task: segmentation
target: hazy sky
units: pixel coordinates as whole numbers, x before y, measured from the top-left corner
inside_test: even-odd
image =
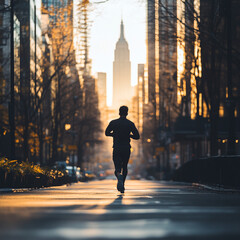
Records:
[[[90,37],[89,41],[90,45],[89,53],[92,60],[92,73],[101,72],[107,72],[107,91],[108,98],[107,100],[109,106],[112,101],[112,74],[114,55],[114,51],[116,43],[120,35],[120,26],[121,18],[123,18],[125,29],[125,37],[129,44],[132,78],[132,85],[137,85],[137,64],[146,62],[146,9],[144,0],[110,0],[106,3],[100,4],[94,4],[91,6],[90,17],[91,20]],[[97,2],[102,0],[93,0],[90,2]]]

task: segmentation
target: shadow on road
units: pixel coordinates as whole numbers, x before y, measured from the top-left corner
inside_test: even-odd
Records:
[[[120,207],[124,206],[122,204],[122,199],[123,201],[124,194],[120,194],[118,195],[117,196],[117,197],[113,202],[106,206],[106,209],[108,209],[112,208],[116,206]]]

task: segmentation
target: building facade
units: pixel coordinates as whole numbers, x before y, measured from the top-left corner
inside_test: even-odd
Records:
[[[5,156],[10,156],[10,142],[9,119],[9,107],[10,99],[11,91],[10,93],[11,77],[10,73],[11,71],[11,54],[10,37],[13,33],[14,41],[13,39],[14,63],[14,75],[15,105],[14,103],[15,109],[19,109],[19,105],[20,103],[19,99],[20,95],[20,24],[18,19],[14,13],[13,22],[13,32],[11,32],[10,23],[10,12],[8,8],[10,5],[10,0],[5,0],[0,2],[0,7],[2,10],[0,14],[0,117],[0,143],[1,141],[0,152]],[[19,111],[15,113],[18,115]]]
[[[106,73],[102,72],[98,72],[97,75],[97,87],[98,91],[99,105],[100,110],[104,110],[107,106],[107,77]]]
[[[37,111],[35,109],[38,104],[40,96],[40,91],[42,80],[41,66],[42,52],[41,14],[41,1],[27,0],[22,1],[14,1],[14,11],[20,23],[20,88],[20,106],[18,110],[18,117],[16,120],[17,127],[16,131],[20,133],[17,137],[16,148],[17,154],[20,159],[26,159],[33,160],[37,153],[33,149],[36,144],[35,140],[36,138],[35,131],[38,125],[37,118]]]
[[[239,107],[239,96],[236,65],[240,62],[235,50],[239,48],[239,38],[238,33],[239,27],[239,12],[234,10],[239,7],[239,1],[223,1],[191,0],[187,1],[175,0],[170,1],[148,0],[147,61],[148,79],[150,112],[153,116],[154,136],[149,133],[149,143],[153,142],[152,146],[153,164],[161,171],[167,171],[181,165],[187,161],[211,155],[227,154],[229,148],[234,149],[235,153],[239,151],[238,143],[239,133],[238,115]]]
[[[177,99],[177,83],[176,79],[177,73],[177,43],[176,39],[177,27],[177,21],[176,17],[177,11],[176,0],[169,1],[149,0],[147,3],[147,62],[148,96],[148,104],[145,105],[145,124],[143,126],[147,143],[144,143],[146,155],[146,160],[148,157],[152,165],[156,165],[159,172],[169,168],[169,163],[171,156],[171,133],[174,127],[174,122],[177,116],[179,109],[176,99]],[[152,124],[146,124],[150,122]]]

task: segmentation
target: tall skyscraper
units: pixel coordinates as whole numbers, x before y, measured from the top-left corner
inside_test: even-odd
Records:
[[[127,41],[126,40],[124,34],[124,25],[122,20],[121,22],[120,33],[120,37],[116,44],[113,66],[113,108],[117,108],[121,105],[128,104],[131,99],[132,95],[131,78],[131,69],[130,54]]]
[[[100,111],[101,111],[106,108],[107,104],[107,93],[106,89],[107,91],[106,81],[107,77],[106,73],[102,72],[98,72],[97,75],[97,87],[98,91],[99,105]]]

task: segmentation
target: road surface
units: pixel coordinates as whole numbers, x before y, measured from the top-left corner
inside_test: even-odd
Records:
[[[85,183],[79,183],[68,186],[55,187],[20,193],[0,194],[0,240],[7,240],[36,240],[45,239],[49,240],[78,239],[84,240],[107,239],[116,240],[125,239],[167,239],[196,240],[200,239],[219,240],[240,239],[240,193],[216,193],[196,188],[186,184],[150,181],[142,181],[128,180],[125,194],[119,194],[116,190],[116,180],[104,180]]]

